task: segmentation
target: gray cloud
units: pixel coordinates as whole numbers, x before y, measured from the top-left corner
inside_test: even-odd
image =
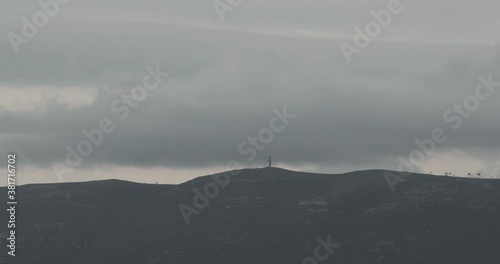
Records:
[[[294,166],[315,166],[315,170],[328,172],[357,168],[396,168],[398,155],[406,155],[416,148],[414,140],[428,137],[433,129],[439,127],[449,130],[450,124],[443,122],[443,112],[473,93],[480,75],[493,74],[495,80],[500,80],[500,45],[489,44],[496,40],[488,28],[500,24],[493,10],[500,3],[484,0],[471,7],[466,1],[432,4],[428,1],[406,4],[407,8],[379,39],[347,65],[339,48],[341,36],[351,37],[353,27],[364,25],[369,19],[369,11],[384,8],[385,1],[364,1],[362,5],[352,1],[314,2],[250,1],[241,5],[221,24],[210,2],[182,1],[120,2],[121,8],[106,7],[99,1],[74,2],[36,37],[23,47],[19,54],[14,54],[6,38],[1,42],[0,88],[14,98],[13,90],[24,91],[23,96],[31,97],[48,87],[52,89],[93,88],[98,92],[90,103],[72,107],[58,95],[43,94],[44,112],[13,111],[0,103],[0,148],[2,152],[17,151],[27,165],[48,168],[52,162],[65,160],[67,144],[73,147],[83,138],[81,131],[96,128],[103,117],[110,117],[117,126],[82,164],[82,169],[98,166],[157,166],[169,168],[201,168],[225,165],[230,159],[245,160],[237,151],[238,144],[268,125],[273,109],[285,107],[298,117],[258,156],[261,161],[271,152],[283,164]],[[450,139],[438,149],[438,153],[460,150],[493,165],[500,160],[500,145],[494,132],[500,130],[498,93],[484,103],[459,130],[450,132]],[[123,122],[110,109],[111,102],[140,83],[146,66],[157,64],[171,74],[169,80],[156,90]],[[7,3],[14,10],[0,26],[2,36],[21,27],[20,17],[37,11],[35,4]],[[325,39],[301,35],[297,30],[333,33]],[[458,37],[473,31],[474,42]],[[407,37],[407,42],[391,41]]]

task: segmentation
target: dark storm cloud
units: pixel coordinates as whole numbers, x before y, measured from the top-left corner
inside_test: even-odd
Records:
[[[406,155],[416,148],[414,140],[427,138],[435,127],[449,128],[450,124],[443,121],[443,113],[454,104],[473,94],[479,77],[493,74],[493,80],[500,81],[500,46],[482,45],[403,43],[382,41],[374,43],[348,65],[338,47],[341,40],[284,36],[280,30],[285,25],[301,24],[315,28],[328,28],[318,17],[327,17],[326,11],[315,13],[311,2],[303,11],[297,6],[285,12],[278,12],[276,4],[260,16],[280,27],[271,35],[266,27],[254,22],[249,15],[250,10],[269,7],[260,1],[260,6],[250,3],[248,9],[243,5],[231,15],[234,23],[243,23],[244,30],[227,30],[224,25],[207,28],[193,26],[194,20],[180,23],[85,19],[71,19],[71,15],[93,16],[86,8],[97,8],[90,3],[85,7],[77,3],[15,56],[3,38],[1,54],[0,89],[13,88],[30,92],[37,87],[90,87],[99,91],[92,103],[72,108],[49,99],[41,112],[20,112],[0,106],[0,150],[17,150],[27,164],[48,168],[53,162],[63,162],[67,154],[66,145],[75,148],[77,143],[85,138],[80,131],[95,129],[102,118],[110,118],[117,127],[82,163],[82,169],[102,164],[131,166],[200,167],[225,164],[233,159],[243,162],[248,156],[239,155],[237,148],[240,143],[269,125],[273,108],[282,109],[285,105],[289,112],[298,116],[259,155],[259,161],[272,152],[283,164],[312,164],[326,168],[338,166],[378,167],[395,168],[398,155]],[[498,157],[500,145],[493,132],[500,130],[498,93],[482,104],[478,110],[438,150],[458,149],[467,150],[480,157]],[[170,73],[170,77],[122,122],[110,108],[112,101],[141,83],[147,67],[157,65]],[[190,9],[196,3],[170,1],[189,18],[219,22],[210,8]],[[363,9],[349,5],[343,7],[360,17],[379,5],[369,4]],[[129,2],[140,10],[162,14],[161,10]],[[328,22],[356,23],[353,19],[342,16]],[[418,22],[410,17],[400,23],[410,29]],[[307,23],[297,16],[300,10],[315,19]],[[2,29],[13,30],[15,19],[9,24],[3,24]]]

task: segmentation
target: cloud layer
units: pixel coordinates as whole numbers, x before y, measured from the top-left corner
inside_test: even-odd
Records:
[[[106,6],[100,1],[71,2],[15,54],[7,38],[0,41],[0,93],[0,155],[15,150],[22,165],[30,168],[22,182],[58,181],[49,177],[52,162],[64,162],[68,146],[75,147],[84,137],[81,131],[97,128],[101,119],[110,118],[117,126],[65,181],[101,178],[108,172],[111,178],[124,177],[117,172],[152,167],[164,182],[165,174],[194,176],[201,172],[222,169],[229,160],[237,160],[245,164],[247,157],[237,152],[238,144],[267,126],[273,115],[272,109],[286,107],[296,118],[259,153],[254,165],[263,166],[267,155],[272,154],[282,166],[326,172],[371,168],[397,169],[400,156],[406,156],[417,147],[413,141],[429,137],[434,128],[449,130],[449,139],[418,169],[440,173],[451,171],[461,174],[471,171],[493,172],[500,162],[500,142],[497,135],[500,130],[498,94],[481,103],[478,109],[455,131],[443,119],[444,112],[474,93],[479,77],[491,75],[500,82],[500,37],[492,31],[500,25],[500,20],[494,11],[500,8],[498,1],[447,1],[436,3],[429,1],[404,2],[405,9],[370,46],[348,64],[338,45],[343,41],[352,41],[355,26],[362,26],[370,20],[370,10],[380,10],[386,6],[386,1],[250,1],[242,3],[221,22],[211,2],[185,1],[122,1]],[[141,83],[147,67],[158,65],[171,76],[155,90],[122,122],[111,108],[112,102]],[[9,11],[1,11],[0,35],[21,31],[23,15],[28,17],[40,9],[33,1],[8,2]],[[45,175],[42,180],[37,174],[37,169]]]

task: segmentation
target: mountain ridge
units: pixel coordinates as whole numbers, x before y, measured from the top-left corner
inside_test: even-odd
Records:
[[[10,258],[0,259],[1,263],[50,263],[73,264],[96,263],[116,264],[149,263],[210,264],[301,263],[306,258],[312,256],[319,240],[327,241],[328,235],[338,246],[329,257],[328,263],[451,263],[458,264],[473,263],[500,263],[500,254],[495,246],[500,240],[500,180],[474,179],[416,174],[397,185],[395,192],[391,192],[384,177],[385,170],[372,170],[339,174],[311,174],[272,168],[239,170],[225,187],[220,187],[217,195],[208,199],[209,204],[202,208],[195,208],[193,204],[196,189],[203,193],[207,185],[214,186],[214,174],[200,177],[179,185],[145,184],[113,180],[78,183],[27,185],[18,187],[18,254],[14,261]],[[190,223],[186,224],[179,207],[182,203],[196,209],[198,213],[190,216]],[[6,256],[4,238],[0,243],[0,256]]]
[[[384,173],[388,172],[396,175],[400,175],[423,176],[455,178],[477,180],[500,180],[500,179],[482,178],[477,178],[462,176],[450,176],[435,174],[428,174],[416,172],[410,172],[379,169],[373,169],[359,170],[342,173],[323,173],[317,172],[297,171],[276,167],[265,167],[261,168],[252,168],[238,169],[219,172],[207,175],[199,176],[178,184],[150,183],[119,179],[117,178],[110,179],[68,182],[40,183],[31,183],[19,185],[17,187],[27,186],[48,185],[60,184],[65,185],[70,184],[74,184],[115,183],[124,183],[148,185],[177,186],[209,177],[214,175],[225,174],[232,174],[239,172],[231,177],[237,176],[243,172],[262,172],[270,169],[273,170],[280,170],[289,173],[293,173],[306,174],[303,176],[346,176],[356,174]],[[0,190],[8,187],[6,186],[0,186]]]

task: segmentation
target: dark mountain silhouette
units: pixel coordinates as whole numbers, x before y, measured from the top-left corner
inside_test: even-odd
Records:
[[[296,172],[275,168],[240,170],[215,198],[209,199],[209,205],[190,217],[190,223],[186,224],[179,210],[180,202],[192,207],[193,187],[201,190],[215,179],[209,176],[198,178],[180,185],[148,185],[114,180],[80,183],[46,184],[26,185],[18,188],[17,231],[18,255],[14,258],[7,255],[5,225],[1,230],[0,263],[33,264],[157,264],[161,263],[184,264],[280,264],[303,263],[304,258],[313,256],[318,237],[326,240],[329,235],[338,246],[326,261],[317,263],[458,264],[500,264],[500,180],[457,178],[415,174],[397,186],[395,193],[391,192],[383,176],[385,171],[363,171],[337,175],[331,175]],[[2,222],[6,224],[6,214],[2,213]],[[6,188],[0,188],[6,195]]]

